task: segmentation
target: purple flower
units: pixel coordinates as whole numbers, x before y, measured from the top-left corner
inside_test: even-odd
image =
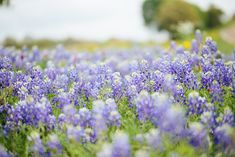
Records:
[[[117,98],[121,96],[122,96],[122,91],[123,93],[122,88],[123,85],[121,76],[119,72],[116,72],[112,74],[111,84],[112,86],[113,92],[113,96],[117,97]]]
[[[206,104],[206,101],[204,97],[199,96],[199,93],[195,91],[194,91],[190,93],[189,92],[188,99],[188,114],[191,115],[198,115],[202,114]]]
[[[204,128],[204,126],[200,123],[196,122],[192,122],[189,126],[189,143],[194,146],[194,147],[203,149],[204,150],[208,150],[209,144],[209,136],[208,136],[206,128]]]
[[[210,130],[212,132],[214,132],[214,130],[217,125],[216,119],[217,117],[216,118],[216,113],[215,113],[212,111],[204,111],[201,116],[200,119],[201,119],[201,123],[205,125],[209,131]]]
[[[187,74],[186,74],[183,82],[184,84],[187,88],[188,89],[192,89],[193,90],[198,89],[198,84],[196,75],[192,72],[191,72]]]
[[[130,157],[131,155],[131,147],[130,147],[128,135],[122,132],[118,132],[113,136],[112,149],[112,157]]]
[[[24,124],[38,127],[41,123],[46,126],[50,129],[54,128],[55,124],[55,118],[53,114],[52,116],[52,107],[51,105],[46,98],[42,98],[39,102],[34,102],[32,98],[28,98],[28,100],[26,101],[20,101],[16,106],[16,107],[8,111],[7,123],[6,128],[10,128],[14,130],[15,128],[20,127],[21,124]]]
[[[79,126],[74,127],[76,126],[67,125],[67,133],[66,131],[68,139],[72,141],[82,142],[85,137],[85,132],[83,128]]]
[[[154,109],[154,105],[150,95],[149,96],[148,92],[143,90],[143,92],[142,90],[138,96],[137,95],[136,102],[136,111],[138,115],[139,120],[141,121],[145,121],[151,119],[152,114]]]
[[[205,45],[208,46],[209,49],[211,54],[214,55],[218,54],[217,53],[217,47],[216,42],[212,40],[213,39],[209,37],[209,38],[206,39]]]
[[[153,80],[154,84],[152,86],[154,87],[152,87],[154,91],[154,92],[158,91],[162,89],[164,84],[164,74],[158,70],[156,70],[156,71],[152,73],[151,80]]]
[[[100,100],[94,101],[93,104],[93,115],[98,115],[102,116],[105,123],[109,126],[120,126],[121,122],[120,119],[121,117],[118,111],[117,112],[117,107],[115,102],[114,99],[107,99],[106,102],[104,102]]]
[[[210,90],[211,97],[212,99],[212,103],[219,102],[221,104],[223,101],[223,93],[221,88],[219,84],[215,79],[212,83]]]
[[[169,133],[174,136],[183,136],[184,134],[185,129],[186,125],[186,121],[185,116],[183,109],[177,106],[173,106],[168,109],[159,122],[159,129],[164,132]]]
[[[203,37],[200,30],[196,30],[195,32],[195,36],[196,40],[199,44],[202,43]]]
[[[207,59],[210,57],[210,48],[206,45],[204,45],[201,50],[202,56]]]
[[[79,109],[78,115],[79,113],[79,123],[81,127],[85,127],[92,126],[93,124],[92,115],[91,110],[90,112],[87,108],[83,107],[84,108]]]
[[[198,41],[194,39],[193,41],[192,39],[191,46],[191,52],[198,54],[199,52],[199,45]]]
[[[97,154],[98,157],[131,157],[131,147],[130,147],[128,135],[122,132],[116,132],[113,137],[112,140],[112,144],[104,144],[102,148]]]
[[[62,152],[62,145],[61,145],[59,140],[56,134],[53,134],[49,135],[49,140],[47,142],[48,147],[51,149],[56,151],[56,154],[61,154]]]
[[[222,124],[228,124],[232,126],[234,126],[235,124],[235,120],[233,112],[229,109],[231,108],[225,108],[224,111],[222,119]]]
[[[161,149],[162,147],[162,138],[159,130],[157,129],[150,129],[152,130],[148,130],[150,131],[144,135],[145,138],[147,142],[148,146],[154,149]]]
[[[32,132],[28,138],[29,141],[32,142],[32,147],[31,145],[30,152],[31,152],[35,155],[33,156],[44,156],[46,155],[44,146],[41,139],[39,134],[36,132]]]
[[[151,96],[153,107],[152,109],[151,107],[151,114],[148,116],[152,116],[150,118],[154,125],[157,126],[162,122],[162,119],[168,110],[170,108],[171,108],[173,102],[168,96],[168,95],[161,93],[156,92],[151,95]]]
[[[14,75],[13,72],[9,71],[6,71],[6,69],[1,69],[0,72],[0,89],[5,88],[10,86],[12,81],[13,75]]]
[[[214,78],[214,73],[210,71],[209,71],[205,73],[202,73],[201,78],[201,83],[203,88],[210,89],[211,86]]]
[[[2,145],[0,145],[0,156],[3,157],[10,157],[10,156]]]
[[[10,59],[11,58],[9,58],[5,56],[4,57],[0,56],[0,70],[4,69],[7,70],[12,70],[12,63]]]
[[[215,131],[215,143],[221,147],[225,154],[230,155],[234,155],[235,153],[235,142],[233,138],[234,134],[234,128],[233,128],[227,124],[224,124],[224,125],[217,127]]]

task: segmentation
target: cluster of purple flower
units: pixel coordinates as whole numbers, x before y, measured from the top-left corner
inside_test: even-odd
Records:
[[[0,114],[4,117],[1,128],[5,135],[18,131],[24,126],[34,129],[44,126],[48,132],[59,132],[66,136],[67,140],[83,144],[90,143],[95,143],[109,138],[107,134],[111,130],[123,129],[128,124],[122,123],[127,117],[127,113],[134,111],[133,121],[137,120],[140,127],[145,123],[152,123],[152,128],[148,132],[140,133],[139,137],[144,137],[149,147],[164,150],[162,139],[166,136],[174,140],[185,139],[196,149],[208,150],[212,141],[218,148],[228,155],[235,153],[234,148],[233,132],[235,125],[234,108],[225,101],[226,92],[231,92],[234,98],[235,84],[235,61],[226,62],[222,59],[217,59],[218,51],[215,41],[209,38],[203,43],[201,34],[196,31],[196,38],[192,42],[191,52],[180,47],[173,43],[168,51],[157,48],[109,51],[93,53],[71,53],[64,50],[61,46],[52,51],[41,51],[35,47],[31,52],[27,49],[17,50],[9,48],[0,48],[0,87],[1,91],[0,104]],[[63,147],[56,134],[50,133],[45,141],[37,132],[32,132],[28,139],[31,144],[30,150],[34,155],[51,156],[62,153]],[[129,138],[126,132],[118,132],[111,138],[112,144],[106,143],[97,156],[132,156]],[[12,89],[11,98],[1,98],[7,88]],[[8,153],[0,144],[0,154],[6,157]],[[139,154],[148,154],[143,150],[139,150]],[[123,111],[122,106],[131,111]],[[8,101],[14,97],[14,102]]]

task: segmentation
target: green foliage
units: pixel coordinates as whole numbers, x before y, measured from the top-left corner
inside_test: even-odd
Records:
[[[232,91],[232,89],[227,87],[228,88],[224,88],[223,92],[224,90],[224,106],[226,106],[230,108],[232,111],[234,115],[235,113],[235,96]]]
[[[205,24],[207,28],[213,28],[221,25],[222,24],[221,19],[222,14],[223,16],[223,11],[220,9],[212,5],[208,10],[205,15],[206,15]]]
[[[202,11],[196,6],[186,2],[187,1],[179,0],[175,0],[174,2],[169,0],[164,0],[166,1],[160,0],[145,0],[142,7],[142,12],[144,20],[146,25],[150,26],[154,26],[156,28],[166,30],[170,33],[172,38],[178,38],[179,34],[177,28],[180,23],[189,22],[193,25],[194,28],[201,28],[203,25],[204,19],[202,18],[204,15]]]
[[[157,9],[158,11],[160,4],[164,1],[162,0],[145,0],[142,6],[142,12],[145,24],[147,24],[147,25],[152,23],[154,21],[154,17],[156,12]]]
[[[20,98],[13,96],[13,87],[10,86],[10,87],[2,89],[0,92],[0,105],[4,105],[8,104],[13,105],[20,100],[18,99]]]
[[[0,0],[0,6],[3,5],[9,5],[10,4],[10,0]]]
[[[0,134],[0,143],[3,145],[10,151],[14,154],[17,154],[23,157],[27,157],[28,155],[28,142],[27,137],[30,128],[26,126],[24,126],[17,132],[12,132],[10,131],[7,136],[2,134]]]
[[[175,37],[177,32],[177,28],[180,23],[183,23],[188,22],[192,23],[194,28],[199,27],[203,24],[202,23],[198,9],[194,6],[193,5],[181,0],[177,0],[173,2],[171,1],[167,1],[164,3],[162,3],[160,7],[158,12],[156,12],[155,19],[157,21],[159,28],[160,29],[164,29],[168,31],[172,34],[172,37]]]

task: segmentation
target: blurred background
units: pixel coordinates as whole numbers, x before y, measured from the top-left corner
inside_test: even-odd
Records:
[[[139,46],[154,46],[157,44],[164,46],[169,45],[170,40],[174,40],[186,48],[190,48],[190,43],[195,30],[200,28],[205,36],[212,36],[217,42],[220,49],[226,53],[231,53],[235,46],[235,0],[68,0],[0,0],[0,43],[4,46],[14,46],[18,48],[25,46],[30,48],[36,44],[40,48],[51,48],[58,44],[63,44],[66,48],[76,50],[93,51],[105,48],[127,48]]]

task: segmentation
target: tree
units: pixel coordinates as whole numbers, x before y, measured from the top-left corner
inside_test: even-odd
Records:
[[[164,0],[145,0],[142,6],[142,11],[145,24],[147,25],[151,24],[154,20],[154,15],[155,17],[156,9],[157,11],[160,5],[163,1]]]
[[[10,0],[0,0],[0,5],[7,5],[7,7],[10,3]]]
[[[162,29],[169,31],[172,37],[176,37],[178,26],[183,23],[191,23],[194,28],[198,28],[198,27],[202,26],[203,22],[200,15],[201,11],[199,8],[183,0],[173,0],[175,1],[169,0],[146,0],[143,4],[143,16],[146,24],[149,25],[153,25],[157,28],[161,30]],[[151,4],[155,5],[156,6],[151,6]],[[147,8],[151,9],[152,10],[148,10]]]
[[[221,20],[222,14],[223,16],[223,11],[213,5],[211,5],[208,10],[207,12],[206,10],[206,19],[205,23],[207,28],[213,28],[221,25],[222,24]]]

